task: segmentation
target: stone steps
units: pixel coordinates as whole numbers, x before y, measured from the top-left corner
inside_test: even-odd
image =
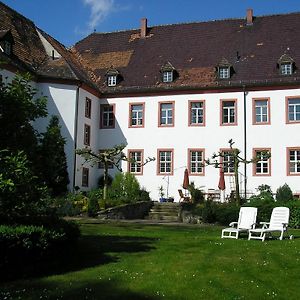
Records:
[[[179,203],[161,203],[155,202],[149,213],[148,219],[164,221],[165,222],[180,222],[180,207]]]

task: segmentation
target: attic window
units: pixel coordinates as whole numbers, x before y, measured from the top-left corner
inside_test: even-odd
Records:
[[[174,81],[174,77],[175,69],[171,63],[170,62],[166,62],[161,68],[162,80],[162,82],[167,83],[169,83]]]
[[[293,70],[292,71],[293,67],[292,69],[292,63],[282,63],[280,66],[280,73],[283,75],[291,75]]]
[[[11,55],[12,50],[12,46],[10,42],[5,40],[3,46],[4,53],[8,55]]]
[[[228,61],[227,59],[223,58],[219,63],[217,66],[217,74],[219,79],[229,79],[231,76],[232,66]]]
[[[294,61],[289,55],[285,54],[283,55],[282,55],[278,61],[279,69],[280,74],[285,76],[292,75],[292,74],[294,70]]]
[[[117,85],[120,77],[120,74],[118,70],[113,68],[111,68],[106,72],[107,82],[107,86],[109,87],[113,87]]]
[[[222,79],[226,79],[230,78],[230,67],[219,67],[219,78]]]
[[[111,87],[112,86],[116,86],[117,84],[117,75],[108,75],[107,81],[107,85]]]
[[[173,71],[164,71],[163,74],[163,82],[167,83],[168,82],[172,82],[173,80]]]

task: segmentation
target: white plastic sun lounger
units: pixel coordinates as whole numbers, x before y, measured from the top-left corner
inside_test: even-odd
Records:
[[[287,230],[289,219],[290,210],[286,207],[275,207],[272,212],[270,220],[270,222],[259,222],[262,226],[262,228],[258,228],[249,230],[249,235],[248,239],[259,239],[263,241],[265,240],[266,236],[267,235],[271,235],[272,232],[279,232],[280,234],[279,240],[283,240],[283,235]]]
[[[224,238],[233,238],[238,239],[239,233],[243,232],[247,232],[251,229],[255,228],[255,225],[257,213],[257,208],[253,207],[241,207],[240,209],[238,221],[236,222],[232,222],[228,225],[231,226],[222,230],[222,234],[221,237]]]

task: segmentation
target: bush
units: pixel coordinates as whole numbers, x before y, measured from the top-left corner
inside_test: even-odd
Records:
[[[90,217],[95,217],[99,211],[100,208],[99,203],[99,202],[103,195],[102,190],[94,190],[88,193],[88,210],[87,210],[89,218]]]
[[[143,189],[141,189],[139,184],[137,180],[133,174],[129,173],[120,173],[115,176],[111,186],[108,191],[108,198],[111,200],[106,202],[106,206],[110,202],[114,202],[118,205],[119,204],[134,203],[138,201],[150,199],[148,192]],[[142,198],[146,196],[146,199]]]
[[[282,202],[286,202],[290,201],[294,199],[292,191],[288,185],[287,184],[283,184],[285,185],[279,187],[276,192],[276,200]]]
[[[38,179],[34,174],[32,164],[28,159],[26,155],[22,150],[15,153],[12,153],[7,150],[0,150],[0,212],[4,214],[13,216],[24,215],[29,215],[33,216],[39,214],[44,214],[47,210],[48,204],[47,199],[47,191],[46,187],[40,184]]]
[[[253,207],[257,207],[258,209],[257,219],[257,223],[264,221],[264,222],[268,222],[270,219],[271,214],[273,209],[276,205],[275,201],[274,200],[270,195],[263,192],[261,196],[252,196],[249,200],[249,202],[244,206]]]
[[[219,224],[228,226],[231,222],[235,222],[238,220],[240,207],[239,207],[234,203],[220,203],[216,205],[216,213],[215,211],[216,216],[216,220]]]
[[[191,199],[194,204],[204,203],[204,197],[203,192],[199,189],[195,187],[194,182],[191,182],[191,183],[188,188],[188,192],[189,191],[191,195]]]

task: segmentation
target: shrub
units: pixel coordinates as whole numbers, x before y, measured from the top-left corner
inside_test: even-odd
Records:
[[[203,222],[208,223],[212,223],[216,222],[216,203],[210,200],[206,200],[208,201],[205,201],[202,209],[202,218]]]
[[[282,202],[287,202],[294,199],[293,195],[292,190],[290,188],[287,184],[283,184],[285,185],[279,187],[276,192],[276,200]]]
[[[273,198],[267,193],[263,192],[261,196],[252,196],[249,200],[249,201],[245,206],[257,207],[258,209],[257,219],[257,223],[262,222],[262,221],[267,222],[270,220],[270,215],[271,217],[272,210],[276,205],[276,204]]]
[[[191,182],[191,183],[188,188],[189,191],[191,195],[191,199],[194,204],[196,204],[203,203],[204,201],[204,197],[203,192],[199,189],[195,187],[194,182]]]
[[[47,191],[46,187],[40,184],[38,178],[34,175],[32,165],[23,151],[19,151],[15,153],[12,153],[7,150],[0,150],[0,212],[7,215],[12,215],[16,216],[21,215],[33,215],[42,214],[46,212],[48,206],[47,199]]]
[[[121,204],[130,203],[134,203],[141,200],[141,196],[144,195],[145,197],[145,191],[142,190],[137,180],[133,174],[129,173],[120,173],[115,176],[111,186],[108,191],[108,197],[111,201],[115,201],[115,203],[121,202]],[[108,200],[106,204],[110,202]]]
[[[88,216],[93,217],[95,217],[100,208],[99,203],[99,202],[103,195],[102,190],[94,190],[88,193],[88,208],[87,213],[88,211]]]
[[[215,212],[216,216],[216,220],[219,224],[228,226],[231,222],[234,222],[238,220],[239,213],[240,207],[237,206],[236,203],[220,203],[216,205],[216,210]]]

